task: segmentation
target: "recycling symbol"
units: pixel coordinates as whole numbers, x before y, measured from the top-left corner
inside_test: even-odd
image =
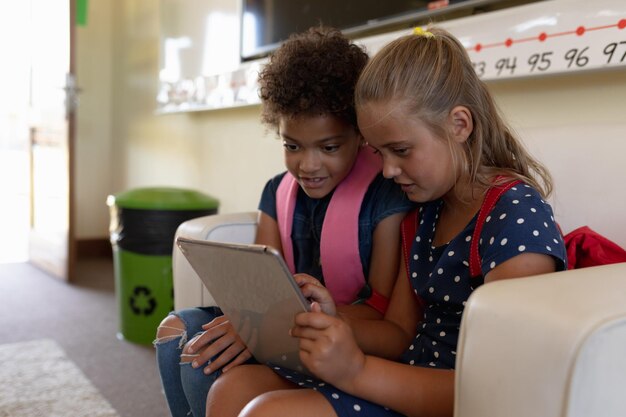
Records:
[[[147,316],[153,313],[156,308],[157,304],[156,299],[152,296],[149,288],[142,286],[138,286],[134,288],[133,293],[130,298],[130,307],[136,315],[143,315]]]

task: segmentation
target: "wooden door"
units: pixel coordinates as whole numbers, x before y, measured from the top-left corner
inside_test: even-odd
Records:
[[[74,268],[73,197],[73,186],[72,177],[74,114],[76,104],[72,45],[73,33],[74,0],[31,0],[32,10],[30,49],[32,54],[31,75],[31,118],[29,154],[30,160],[31,215],[29,239],[29,261],[62,280],[71,280]]]

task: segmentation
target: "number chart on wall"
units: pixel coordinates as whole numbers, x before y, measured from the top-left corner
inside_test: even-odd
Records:
[[[626,1],[618,0],[590,2],[585,0],[556,0],[537,3],[499,14],[495,20],[488,15],[443,24],[459,38],[467,49],[477,74],[484,80],[531,76],[587,70],[626,67]]]

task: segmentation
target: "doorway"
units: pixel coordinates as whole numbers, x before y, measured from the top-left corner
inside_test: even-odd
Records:
[[[29,0],[22,2],[0,3],[0,50],[5,63],[0,70],[2,89],[0,96],[0,233],[0,262],[23,262],[27,260],[61,279],[68,280],[71,276],[72,235],[71,230],[71,132],[73,124],[73,108],[65,105],[75,103],[69,92],[73,77],[71,39],[74,6],[72,0]]]
[[[28,244],[30,205],[28,144],[29,138],[29,103],[30,81],[29,26],[31,6],[29,2],[0,2],[0,51],[3,51],[3,62],[12,64],[0,66],[0,79],[3,83],[3,91],[0,95],[0,193],[2,194],[0,212],[0,263],[17,262],[25,262],[28,258]]]

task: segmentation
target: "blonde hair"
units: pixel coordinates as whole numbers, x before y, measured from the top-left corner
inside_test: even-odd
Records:
[[[464,151],[452,156],[461,160],[462,178],[470,184],[479,184],[487,187],[491,185],[495,175],[503,175],[520,179],[537,189],[545,199],[552,191],[552,179],[547,169],[527,152],[520,141],[506,124],[485,84],[478,78],[465,49],[457,39],[442,28],[431,28],[426,32],[431,36],[424,36],[422,32],[402,37],[391,42],[376,54],[365,67],[357,83],[355,97],[357,110],[370,102],[386,103],[393,102],[417,117],[428,126],[435,135],[450,140],[445,121],[454,107],[465,106],[471,113],[473,121],[473,131],[465,143]]]

